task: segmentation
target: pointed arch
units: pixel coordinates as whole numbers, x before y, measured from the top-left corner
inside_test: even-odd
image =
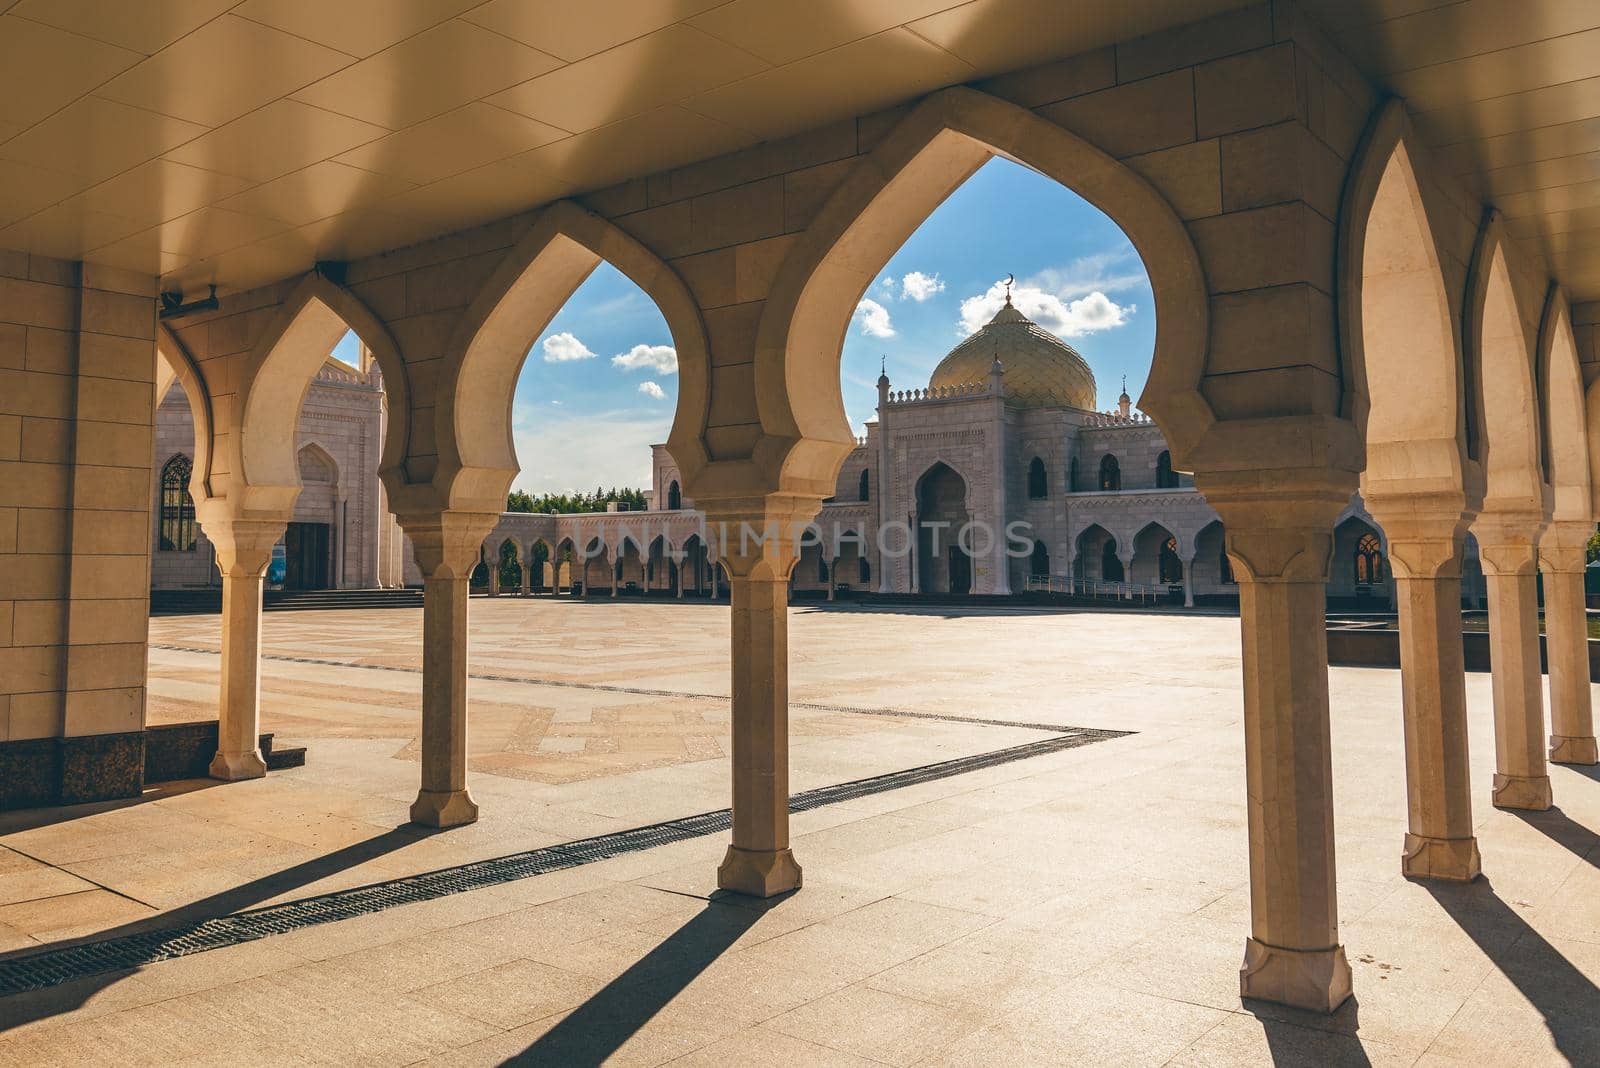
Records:
[[[1582,374],[1567,300],[1560,286],[1552,283],[1547,291],[1537,343],[1536,369],[1539,384],[1544,464],[1553,493],[1553,518],[1557,520],[1592,522],[1596,516],[1591,502],[1592,474],[1587,437],[1592,423],[1588,422]]]
[[[666,320],[677,352],[679,380],[677,408],[668,446],[687,482],[705,457],[700,434],[708,404],[709,359],[704,324],[697,303],[679,275],[662,260],[616,226],[570,201],[560,201],[543,210],[530,230],[508,252],[454,329],[441,366],[435,417],[438,452],[434,483],[450,507],[498,511],[518,469],[512,437],[511,412],[516,382],[534,340],[603,259],[634,282],[656,303]]]
[[[209,495],[207,476],[210,466],[213,421],[211,400],[204,379],[191,355],[178,337],[163,324],[157,324],[157,357],[155,403],[158,407],[174,380],[183,388],[188,403],[194,432],[193,459],[188,491],[197,500]]]
[[[1176,211],[1142,176],[1073,133],[1024,108],[972,89],[957,87],[931,94],[909,113],[832,194],[781,266],[757,327],[754,389],[762,439],[753,456],[759,477],[775,488],[829,496],[841,463],[856,444],[844,414],[838,357],[856,303],[882,267],[932,211],[989,159],[998,155],[1040,172],[1085,198],[1123,229],[1145,264],[1156,299],[1156,343],[1152,371],[1139,406],[1155,415],[1177,455],[1183,459],[1215,419],[1199,388],[1205,365],[1209,316],[1208,295],[1200,260]]]
[[[347,332],[354,332],[375,358],[382,374],[389,413],[379,470],[393,499],[403,490],[410,422],[410,399],[405,362],[397,343],[386,327],[359,298],[317,270],[304,276],[279,306],[272,321],[247,358],[240,373],[237,432],[228,438],[230,479],[251,491],[253,505],[289,511],[299,488],[297,458],[298,416],[308,389],[337,342]]]
[[[1397,491],[1460,491],[1467,485],[1467,393],[1457,324],[1442,273],[1436,235],[1412,160],[1413,137],[1403,102],[1392,97],[1373,114],[1350,169],[1342,196],[1336,256],[1342,415],[1352,421],[1365,453],[1365,485],[1377,493],[1393,482]]]
[[[338,462],[330,452],[318,442],[309,441],[298,450],[296,458],[297,466],[297,474],[302,484],[314,481],[339,486],[342,480],[342,471]],[[312,477],[307,478],[308,468]],[[316,477],[323,473],[328,477]]]
[[[1503,225],[1499,213],[1490,208],[1483,218],[1470,267],[1465,314],[1467,364],[1474,384],[1470,407],[1477,430],[1472,439],[1476,457],[1482,465],[1485,488],[1485,511],[1506,507],[1543,510],[1546,476],[1540,418],[1541,400],[1535,364],[1536,338],[1530,334],[1527,315],[1509,269]]]

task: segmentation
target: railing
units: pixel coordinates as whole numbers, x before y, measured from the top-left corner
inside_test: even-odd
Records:
[[[1025,578],[1024,589],[1029,592],[1045,592],[1099,599],[1134,601],[1144,604],[1157,602],[1169,596],[1173,589],[1174,585],[1151,585],[1064,576],[1040,576],[1030,575]]]

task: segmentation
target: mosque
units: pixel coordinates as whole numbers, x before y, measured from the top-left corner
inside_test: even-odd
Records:
[[[1237,597],[1217,515],[1187,476],[1174,471],[1165,439],[1152,419],[1133,410],[1125,382],[1115,410],[1096,411],[1097,384],[1090,366],[1072,346],[1023,315],[1008,296],[995,318],[949,351],[924,387],[897,391],[885,373],[878,381],[878,413],[841,468],[834,497],[825,502],[791,579],[796,595],[829,598],[852,593],[1003,596],[1045,592],[1114,599],[1214,601]],[[268,586],[286,589],[364,589],[419,585],[422,579],[376,475],[385,415],[381,370],[363,348],[356,367],[329,356],[307,390],[298,430],[301,495],[268,574]],[[722,593],[717,538],[681,491],[678,467],[665,445],[653,448],[650,511],[553,515],[506,512],[484,544],[480,581],[498,595],[505,573],[524,591],[704,596]],[[152,588],[161,592],[218,586],[214,551],[196,523],[188,491],[194,429],[182,388],[172,382],[157,411]],[[1329,599],[1357,606],[1387,607],[1393,598],[1382,533],[1356,496],[1339,519]],[[1482,595],[1481,573],[1469,544],[1465,584],[1468,600]]]
[[[1150,418],[1133,410],[1125,381],[1115,411],[1096,411],[1097,380],[1081,353],[1016,309],[1009,294],[995,317],[945,355],[923,389],[895,390],[886,374],[878,378],[878,413],[844,463],[790,580],[796,595],[831,598],[846,593],[1001,596],[1051,592],[1101,598],[1199,602],[1237,599],[1219,518],[1187,476],[1174,471],[1164,434]],[[517,576],[524,591],[695,596],[719,592],[716,537],[680,490],[679,468],[664,445],[654,449],[649,513],[534,516],[507,512],[485,542],[482,577],[497,594],[502,572]],[[1357,496],[1338,518],[1329,599],[1350,607],[1389,608],[1393,603],[1383,535]],[[1464,584],[1469,600],[1482,596],[1483,581],[1470,543]]]

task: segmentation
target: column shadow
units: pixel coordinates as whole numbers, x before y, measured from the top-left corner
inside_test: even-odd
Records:
[[[1600,1064],[1600,989],[1497,895],[1486,877],[1473,883],[1464,885],[1429,882],[1423,884],[1438,904],[1540,1014],[1557,1048],[1570,1064]],[[1526,814],[1530,824],[1539,819],[1549,824],[1550,813]],[[1570,837],[1567,827],[1560,832]]]
[[[761,901],[750,899],[729,900],[715,898],[701,911],[524,1050],[503,1063],[511,1065],[542,1065],[583,1066],[603,1064],[717,959],[737,942],[768,910],[784,898]]]
[[[1248,999],[1240,1001],[1244,1008],[1256,1017],[1263,1030],[1273,1065],[1294,1068],[1305,1065],[1334,1066],[1341,1068],[1370,1068],[1371,1061],[1359,1037],[1359,1005],[1357,996],[1351,996],[1332,1016]]]
[[[0,963],[15,963],[80,944],[99,942],[152,930],[184,931],[204,922],[244,910],[415,843],[435,832],[408,824],[174,909],[91,934],[0,954]],[[98,994],[140,970],[136,968],[103,973],[49,987],[0,998],[0,1033],[42,1019],[75,1010]]]
[[[1544,811],[1509,810],[1527,824],[1593,866],[1600,867],[1600,835],[1567,816],[1558,806]]]

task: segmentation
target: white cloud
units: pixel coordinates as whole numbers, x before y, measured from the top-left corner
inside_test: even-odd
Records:
[[[1135,250],[1130,245],[1081,257],[1063,267],[1047,268],[1026,281],[1063,299],[1071,299],[1096,292],[1111,293],[1142,287],[1149,282]]]
[[[593,358],[596,354],[590,350],[575,336],[569,332],[563,332],[544,338],[543,345],[545,362],[568,362]]]
[[[1073,337],[1123,326],[1137,309],[1133,304],[1117,304],[1098,289],[1075,299],[1067,299],[1060,293],[1049,291],[1032,282],[1011,287],[1011,300],[1018,310],[1044,328],[1061,337]],[[984,293],[964,299],[961,304],[961,334],[970,335],[989,322],[1005,303],[1004,283],[996,282]]]
[[[657,400],[661,400],[665,398],[665,392],[655,381],[645,381],[640,383],[638,388],[639,392]]]
[[[862,332],[870,337],[885,338],[896,336],[888,310],[880,303],[869,298],[863,298],[858,304],[854,317],[859,320]]]
[[[904,275],[901,284],[902,296],[920,303],[945,290],[945,284],[938,274],[929,275],[919,271],[914,271]]]
[[[642,369],[647,369],[663,375],[675,374],[678,369],[676,353],[673,346],[637,344],[627,352],[613,356],[611,362],[615,366],[628,371]]]
[[[651,479],[651,445],[665,441],[671,427],[672,409],[640,399],[637,407],[586,412],[566,408],[558,411],[542,406],[518,404],[515,409],[514,438],[516,452],[522,471],[513,486],[536,495],[543,492],[592,491],[596,485],[647,487]]]
[[[893,299],[896,292],[896,283],[892,276],[883,276],[876,284],[881,292],[885,299]]]

